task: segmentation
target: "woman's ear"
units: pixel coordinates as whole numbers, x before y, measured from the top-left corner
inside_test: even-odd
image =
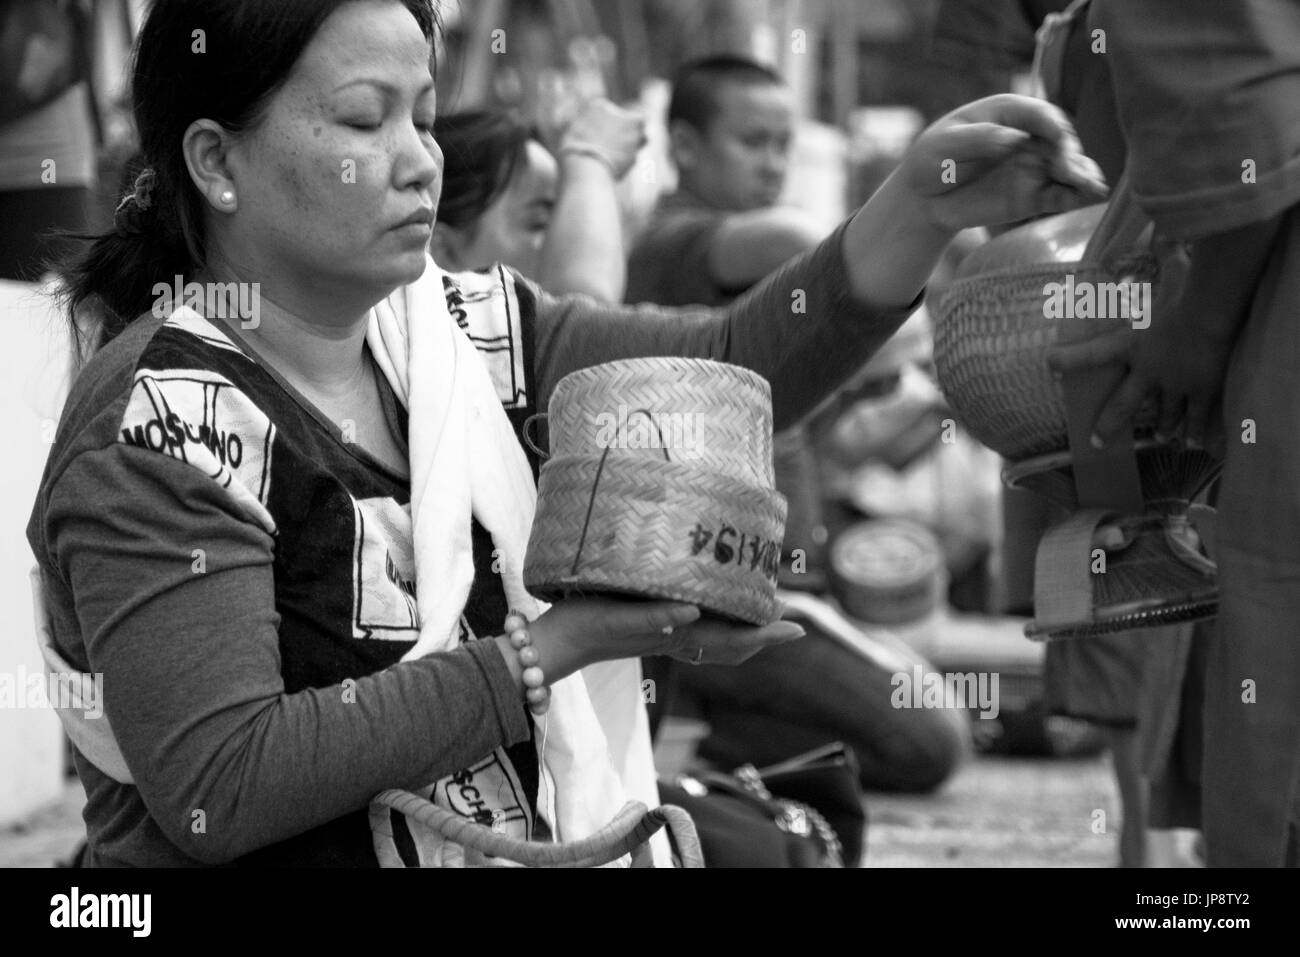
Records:
[[[464,239],[458,230],[442,222],[435,222],[429,245],[430,252],[435,262],[444,270],[450,272],[465,271],[461,251],[464,247]]]
[[[231,145],[231,135],[219,124],[211,120],[199,119],[190,124],[183,137],[182,150],[191,180],[213,209],[222,212],[235,212],[239,197],[227,160],[227,152]]]

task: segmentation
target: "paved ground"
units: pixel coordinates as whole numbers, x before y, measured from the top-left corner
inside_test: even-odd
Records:
[[[55,861],[67,858],[85,834],[80,812],[84,803],[84,793],[79,783],[73,780],[66,789],[62,800],[39,811],[21,824],[0,829],[0,867],[50,867]]]
[[[941,792],[924,797],[875,794],[868,796],[869,829],[866,867],[1112,867],[1117,857],[1118,802],[1107,756],[1084,759],[1037,759],[978,757],[962,769]],[[1094,820],[1106,829],[1094,834]]]
[[[1116,855],[1117,804],[1107,758],[1040,760],[980,756],[965,766],[941,792],[928,796],[869,795],[868,867],[1062,866],[1112,866]],[[41,811],[19,827],[0,830],[0,866],[47,866],[70,853],[82,835],[80,812],[83,798],[80,786],[73,781],[61,802]],[[1093,834],[1094,812],[1105,812],[1106,832]]]

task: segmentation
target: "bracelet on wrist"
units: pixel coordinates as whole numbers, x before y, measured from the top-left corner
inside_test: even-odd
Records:
[[[574,144],[562,144],[559,150],[559,156],[562,157],[569,154],[588,157],[599,161],[609,172],[612,178],[616,180],[620,177],[612,160],[599,148],[589,145],[576,143]]]
[[[540,655],[532,642],[527,619],[519,612],[511,611],[506,617],[504,626],[510,645],[516,652],[523,670],[523,681],[525,688],[525,697],[530,713],[539,717],[545,714],[549,707],[551,692],[540,664]]]

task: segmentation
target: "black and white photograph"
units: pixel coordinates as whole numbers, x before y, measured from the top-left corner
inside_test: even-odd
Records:
[[[268,871],[391,868],[861,870],[809,886],[811,908],[863,891],[885,915],[952,899],[1025,933],[1007,899],[1109,938],[1167,929],[1241,943],[1286,906],[1245,871],[1300,867],[1300,1],[1296,0],[0,0],[0,388],[9,409],[0,573],[0,873],[25,896],[0,906],[4,927],[190,942],[185,889],[205,887],[207,921],[242,920],[238,897],[262,886],[305,904],[380,908],[386,886],[345,874],[288,888]],[[720,878],[733,903],[689,905],[681,927],[744,927],[749,878]],[[410,921],[434,884],[399,889]],[[252,884],[198,876],[232,867],[259,871]]]

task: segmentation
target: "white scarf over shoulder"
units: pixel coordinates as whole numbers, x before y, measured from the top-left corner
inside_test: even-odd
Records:
[[[548,607],[526,592],[521,574],[536,503],[533,475],[478,348],[450,315],[443,272],[430,260],[424,276],[374,309],[367,339],[380,367],[409,411],[411,499],[420,636],[408,659],[458,645],[462,613],[475,574],[471,544],[471,514],[491,533],[509,605],[533,620]],[[539,808],[560,840],[581,839],[608,823],[629,797],[657,807],[657,791],[638,660],[597,664],[552,685],[551,705],[537,736],[543,774]],[[511,276],[500,268],[489,274],[462,277],[474,290],[461,314],[469,332],[491,334],[518,312]],[[654,843],[658,863],[667,863],[666,843]],[[433,788],[434,799],[447,804],[444,786]]]

